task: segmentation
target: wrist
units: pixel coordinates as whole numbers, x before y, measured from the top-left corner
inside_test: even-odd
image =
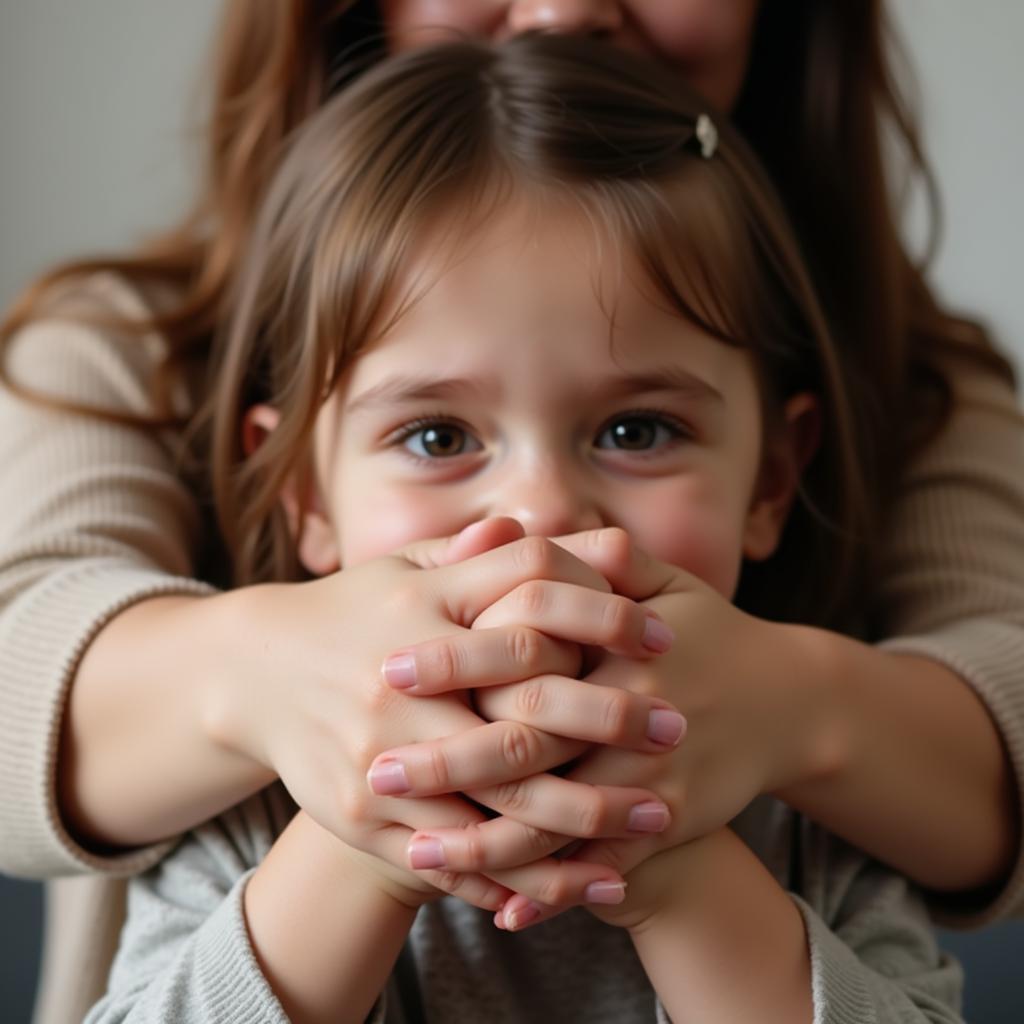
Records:
[[[261,627],[267,603],[285,584],[263,584],[231,590],[207,599],[202,611],[208,627],[211,649],[206,660],[211,667],[207,683],[202,689],[200,720],[205,734],[211,743],[230,753],[244,756],[268,771],[268,784],[276,775],[267,743],[266,729],[260,726],[269,718],[273,720],[273,689],[262,684],[266,666],[267,635]],[[254,651],[259,663],[251,664],[248,659]]]
[[[791,692],[790,711],[783,719],[793,724],[785,757],[776,765],[766,790],[791,805],[802,787],[815,786],[839,774],[847,761],[851,739],[852,723],[843,687],[845,648],[851,642],[846,638],[821,628],[786,624],[773,626],[785,636],[785,670],[795,685]],[[777,642],[771,649],[778,650]]]

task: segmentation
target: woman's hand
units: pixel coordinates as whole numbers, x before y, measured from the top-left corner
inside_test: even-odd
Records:
[[[315,820],[350,845],[404,866],[413,829],[438,825],[459,830],[484,821],[481,812],[459,796],[441,796],[428,800],[397,799],[373,794],[365,777],[379,751],[395,745],[457,734],[484,724],[460,692],[418,702],[384,684],[380,664],[396,644],[412,644],[442,635],[471,636],[468,627],[482,610],[507,595],[545,583],[578,588],[614,604],[617,610],[608,643],[624,650],[640,651],[648,617],[637,604],[625,609],[598,572],[556,545],[539,538],[523,539],[517,523],[500,520],[476,524],[449,542],[424,543],[310,583],[260,586],[239,592],[233,619],[222,624],[226,635],[251,637],[246,647],[253,655],[243,664],[232,663],[205,716],[209,731],[224,745],[272,767],[298,802]],[[648,790],[619,788],[603,790],[581,784],[573,787],[591,801],[605,830],[585,834],[624,834],[632,806],[657,802]],[[591,881],[608,878],[607,868],[540,863],[520,877],[544,877],[546,890],[580,901]],[[577,644],[542,638],[533,648],[529,671],[575,674],[580,663]],[[518,727],[516,735],[550,767],[578,755],[582,743]],[[447,872],[434,872],[431,883],[474,902],[490,883]],[[385,770],[374,778],[378,792],[399,793],[402,779]],[[637,696],[631,715],[641,719],[653,702]],[[505,680],[522,678],[523,664],[511,667]],[[607,621],[599,600],[587,612]],[[458,638],[448,644],[458,658]]]

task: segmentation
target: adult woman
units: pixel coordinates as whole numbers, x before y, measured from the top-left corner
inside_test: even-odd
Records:
[[[797,736],[811,747],[820,727],[808,708],[856,723],[840,770],[807,777],[784,793],[800,809],[930,887],[965,892],[1007,880],[1017,841],[1010,759],[1022,763],[1020,674],[1024,643],[1013,539],[1022,533],[1020,483],[1005,438],[1018,436],[1005,369],[974,331],[941,315],[900,247],[885,196],[879,149],[879,119],[890,117],[915,158],[916,138],[887,74],[878,4],[678,3],[567,0],[439,4],[393,1],[379,5],[392,46],[426,44],[430,25],[490,36],[536,29],[600,33],[668,60],[738,121],[769,167],[801,234],[846,357],[852,397],[876,460],[867,477],[880,547],[854,578],[847,602],[821,622],[819,609],[786,607],[780,580],[745,580],[751,599],[774,613],[891,641],[882,649],[819,631],[796,652],[782,631],[758,635],[775,656],[758,665],[723,661],[721,651],[743,651],[743,643],[723,643],[711,662],[699,654],[714,632],[681,638],[693,650],[689,748],[728,766],[741,748],[755,761],[769,741],[735,714],[746,692],[772,695],[781,720],[807,723]],[[348,764],[342,743],[309,757],[316,721],[338,713],[319,696],[296,708],[295,661],[250,657],[252,635],[291,637],[328,665],[337,653],[323,647],[322,627],[347,611],[333,602],[274,603],[264,590],[224,603],[190,578],[203,572],[194,496],[185,491],[166,450],[128,426],[87,429],[79,418],[54,420],[19,407],[19,429],[41,445],[9,483],[20,493],[84,460],[88,487],[35,506],[5,534],[4,753],[29,749],[4,795],[5,868],[37,873],[111,867],[71,839],[61,819],[92,846],[141,844],[167,836],[234,803],[279,773],[298,795],[338,781]],[[249,216],[288,129],[319,103],[353,43],[374,38],[373,4],[296,3],[230,6],[219,59],[209,181],[194,215],[145,258],[113,265],[134,287],[113,285],[85,300],[76,334],[108,304],[127,317],[152,317],[188,372],[201,367],[237,254],[244,249]],[[140,387],[151,364],[133,338],[90,327],[82,364],[55,380],[51,356],[66,342],[52,326],[27,328],[8,352],[15,381],[73,403],[110,406],[144,419],[182,407],[153,405]],[[250,721],[225,723],[208,701],[219,685],[253,685]],[[1021,886],[1009,883],[1000,897],[974,895],[971,908],[1008,912]],[[964,550],[979,516],[991,517],[991,548]],[[726,679],[735,681],[723,714],[699,710]],[[729,802],[692,782],[694,806]],[[159,854],[149,850],[116,861],[131,871]],[[955,383],[952,419],[944,421],[943,381]],[[59,799],[50,783],[63,722]],[[84,458],[68,438],[88,439]],[[891,510],[882,499],[902,487]],[[286,668],[288,695],[276,683]]]

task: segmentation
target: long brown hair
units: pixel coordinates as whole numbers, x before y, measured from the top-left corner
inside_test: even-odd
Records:
[[[759,370],[766,435],[772,440],[783,400],[800,390],[822,395],[824,436],[775,559],[744,571],[737,603],[764,616],[845,623],[863,595],[858,576],[874,521],[862,479],[842,367],[781,206],[748,146],[723,121],[715,154],[705,159],[694,130],[706,105],[664,71],[607,45],[572,37],[525,36],[499,47],[465,43],[429,48],[380,65],[323,106],[295,137],[270,187],[231,293],[232,314],[213,351],[212,387],[195,423],[200,455],[207,455],[220,528],[233,557],[236,583],[296,577],[295,544],[281,515],[279,498],[286,476],[304,464],[317,412],[361,348],[395,322],[418,296],[395,294],[400,272],[427,226],[445,225],[442,240],[431,235],[431,258],[442,266],[495,206],[519,196],[535,214],[551,203],[578,213],[611,252],[635,254],[652,296],[725,343],[749,350]],[[246,408],[263,401],[277,407],[281,423],[253,454],[242,453],[239,425]]]
[[[733,117],[768,169],[796,228],[839,348],[869,502],[880,525],[906,459],[940,429],[950,409],[944,356],[955,351],[1011,379],[1011,370],[976,326],[942,312],[901,242],[883,167],[881,137],[887,129],[902,146],[910,171],[930,181],[913,114],[891,64],[890,36],[881,0],[792,0],[761,3],[746,84]],[[225,317],[231,279],[249,246],[254,213],[284,152],[284,140],[339,87],[349,56],[368,64],[380,49],[381,28],[374,3],[364,0],[281,0],[275,3],[228,0],[212,62],[213,99],[209,114],[204,178],[194,207],[179,225],[135,255],[77,262],[55,269],[26,292],[0,327],[0,374],[8,386],[26,393],[4,374],[3,353],[17,329],[42,311],[54,285],[96,270],[115,270],[144,291],[155,285],[174,294],[147,323],[117,325],[142,334],[157,329],[167,340],[168,358],[153,381],[159,422],[174,423],[169,384],[181,369],[205,365],[217,324]],[[93,414],[124,423],[144,423],[124,414],[92,409]]]

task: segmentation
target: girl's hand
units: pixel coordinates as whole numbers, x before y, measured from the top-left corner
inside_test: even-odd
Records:
[[[636,604],[623,615],[621,598],[611,598],[609,585],[595,570],[550,542],[537,538],[522,539],[518,523],[498,520],[475,525],[451,541],[425,543],[310,583],[260,586],[236,592],[233,617],[222,626],[224,636],[249,635],[251,657],[241,664],[225,659],[224,684],[216,688],[205,718],[211,734],[225,745],[275,770],[298,803],[318,822],[350,845],[405,866],[405,850],[415,828],[438,825],[459,829],[482,822],[484,816],[467,801],[454,796],[402,801],[373,794],[365,777],[378,752],[398,744],[455,734],[483,724],[460,693],[417,702],[384,684],[379,666],[396,644],[411,644],[467,628],[484,608],[520,588],[547,581],[602,593],[620,609],[613,645],[626,650],[640,648],[648,616]],[[612,834],[625,834],[631,807],[656,801],[647,790],[600,790],[580,783],[576,787],[596,809],[595,820],[612,824]],[[608,877],[608,869],[557,865],[544,876],[558,892],[582,900],[587,884]],[[582,744],[519,727],[517,733],[552,766],[577,756]],[[576,673],[580,661],[575,644],[544,641],[538,648],[535,668],[550,673]],[[473,901],[485,880],[472,881],[450,872],[434,872],[431,883]],[[396,793],[396,773],[383,773],[384,791]]]

